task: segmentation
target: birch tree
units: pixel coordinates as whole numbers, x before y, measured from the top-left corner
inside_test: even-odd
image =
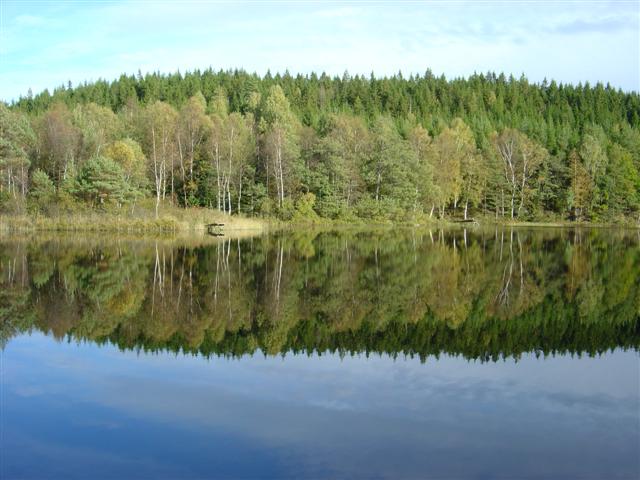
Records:
[[[433,182],[433,169],[429,159],[430,149],[432,140],[427,130],[419,124],[411,129],[408,136],[409,142],[415,153],[417,162],[416,169],[417,180],[416,185],[416,196],[429,210],[430,217],[433,217],[435,199],[438,198],[438,193]]]
[[[438,135],[434,139],[431,145],[430,159],[433,173],[433,180],[436,187],[438,196],[434,199],[434,203],[432,207],[438,207],[440,211],[440,218],[444,217],[446,207],[452,201],[456,203],[460,195],[462,183],[460,146],[457,132],[452,127],[447,127]]]
[[[266,122],[264,135],[265,139],[266,159],[271,165],[271,170],[276,186],[277,204],[280,209],[286,197],[299,178],[299,169],[297,163],[299,159],[299,150],[296,139],[297,120],[291,111],[289,103],[280,86],[276,85],[271,88],[265,102],[263,112],[263,118]]]
[[[236,211],[240,213],[242,206],[243,189],[246,177],[250,172],[252,159],[255,155],[255,139],[252,128],[253,120],[252,114],[245,118],[239,113],[235,112],[228,116],[228,156],[229,172],[226,190],[227,190],[228,210],[229,214],[232,214],[231,186],[235,187],[236,201]]]
[[[516,214],[521,215],[530,191],[533,178],[538,168],[548,157],[547,151],[524,134],[514,129],[505,129],[499,134],[493,134],[493,143],[497,154],[501,161],[505,181],[510,191],[510,218],[515,218]]]
[[[41,165],[58,186],[70,175],[75,175],[77,168],[77,159],[80,146],[81,135],[79,129],[72,124],[72,116],[67,106],[61,103],[56,103],[43,115],[36,122],[36,129],[38,133],[39,140],[37,148]]]
[[[194,181],[194,168],[196,157],[200,147],[204,142],[207,133],[211,128],[210,124],[211,120],[205,115],[206,105],[206,101],[203,95],[199,92],[190,98],[180,111],[179,116],[178,127],[176,130],[176,142],[182,182],[183,203],[186,208],[190,203],[189,199],[190,195],[194,193],[197,187]]]
[[[102,154],[101,150],[109,143],[117,139],[121,135],[123,128],[120,119],[110,108],[100,106],[92,102],[84,105],[78,105],[73,111],[73,123],[79,129],[81,137],[81,155],[83,160]]]
[[[174,108],[162,101],[157,101],[146,109],[143,119],[144,144],[146,148],[146,152],[153,176],[156,199],[155,212],[156,218],[158,218],[160,201],[166,197],[167,185],[167,169],[173,170],[173,160],[175,153],[175,134],[178,115]],[[171,175],[171,190],[173,193],[173,175]]]
[[[214,96],[210,107],[212,111],[209,121],[209,133],[208,146],[213,168],[216,176],[217,204],[218,210],[230,215],[234,210],[233,204],[236,203],[235,211],[239,212],[241,207],[244,183],[252,158],[255,154],[255,138],[253,132],[253,116],[250,112],[246,118],[238,112],[228,113],[228,101],[223,90],[218,90]]]
[[[30,161],[29,157],[36,138],[27,117],[17,112],[10,111],[4,104],[0,103],[0,192],[6,191],[15,198],[17,195],[26,196]]]

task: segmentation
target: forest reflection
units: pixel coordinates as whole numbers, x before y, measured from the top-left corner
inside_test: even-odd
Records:
[[[38,330],[58,338],[113,343],[123,349],[182,351],[205,355],[237,356],[258,351],[271,355],[293,352],[384,353],[426,357],[445,353],[486,361],[533,352],[537,354],[579,353],[593,355],[617,348],[640,348],[640,239],[637,231],[605,230],[505,229],[448,231],[403,229],[372,231],[289,232],[247,239],[223,239],[187,244],[164,240],[116,239],[0,239],[0,341],[4,344],[20,333]]]

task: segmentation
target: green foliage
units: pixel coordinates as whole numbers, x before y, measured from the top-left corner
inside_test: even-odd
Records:
[[[92,103],[77,105],[73,112],[73,123],[78,129],[82,138],[82,152],[79,154],[87,158],[100,154],[103,147],[108,143],[118,138],[122,135],[122,126],[121,119],[109,108]]]
[[[591,200],[593,193],[593,181],[588,171],[583,164],[575,150],[570,153],[571,173],[571,188],[569,196],[569,205],[574,211],[575,218],[578,220],[582,219],[589,211]]]
[[[104,150],[103,155],[109,158],[118,164],[122,169],[126,180],[138,185],[143,185],[146,181],[146,158],[140,146],[136,141],[129,138],[115,141],[107,145]]]
[[[607,189],[607,195],[609,199],[609,204],[618,214],[632,215],[636,214],[640,206],[640,174],[634,164],[631,153],[617,144],[613,144],[609,150],[609,161]]]
[[[119,206],[132,198],[135,193],[125,179],[125,175],[121,166],[113,160],[107,157],[99,156],[90,159],[82,169],[78,178],[78,184],[77,191],[80,196],[90,201],[96,205],[103,205],[111,203]]]
[[[532,84],[525,79],[487,73],[450,81],[427,72],[423,75],[384,77],[270,74],[263,77],[241,71],[205,71],[184,74],[124,76],[113,82],[98,81],[21,99],[10,107],[0,105],[0,193],[5,207],[19,210],[28,189],[28,181],[37,167],[48,174],[58,191],[58,204],[76,187],[68,188],[92,158],[103,155],[117,162],[133,192],[155,196],[157,212],[163,204],[216,208],[226,214],[244,213],[293,217],[296,199],[307,193],[315,194],[314,213],[333,219],[353,219],[353,215],[378,220],[473,216],[480,213],[506,219],[576,218],[580,220],[612,221],[637,216],[640,186],[640,95],[601,85],[559,85],[555,82]],[[80,196],[99,206],[92,192]],[[579,159],[577,164],[569,156],[574,150]]]
[[[394,124],[393,119],[389,117],[379,117],[374,122],[372,129],[372,153],[364,167],[364,179],[371,196],[378,202],[383,201],[387,205],[397,204],[408,210],[417,203],[417,189],[416,166],[418,162],[416,153],[407,142],[403,140]]]
[[[56,191],[55,187],[52,181],[44,171],[38,169],[33,172],[31,179],[31,183],[28,196],[29,208],[31,212],[45,212],[54,200]]]
[[[0,102],[0,208],[4,208],[11,203],[11,197],[15,200],[18,195],[24,196],[28,187],[28,173],[31,163],[30,158],[33,154],[36,138],[27,116],[18,111],[11,111],[7,106]]]
[[[10,203],[11,197],[10,193],[6,191],[2,190],[1,192],[0,190],[0,211],[6,212]]]
[[[289,221],[293,219],[296,213],[295,205],[294,201],[290,198],[286,198],[282,200],[281,205],[277,207],[277,214],[278,218],[285,221]]]
[[[310,192],[303,194],[296,200],[295,205],[295,212],[293,218],[298,221],[310,221],[317,220],[318,216],[314,209],[316,198],[314,194]]]

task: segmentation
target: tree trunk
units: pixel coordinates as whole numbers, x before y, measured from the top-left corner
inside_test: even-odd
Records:
[[[183,183],[183,195],[184,207],[187,208],[187,199],[186,176],[184,164],[184,157],[181,139],[179,134],[177,137],[178,141],[178,148],[180,160],[180,165]]]
[[[279,166],[280,187],[281,196],[280,203],[281,207],[282,207],[284,200],[285,196],[284,191],[284,179],[283,170],[282,157],[280,157]]]
[[[511,219],[514,219],[515,209],[515,189],[512,190],[511,201]]]
[[[243,185],[242,178],[242,174],[240,175],[238,192],[237,211],[239,215],[241,212],[241,208],[242,188],[242,183]]]
[[[152,127],[152,144],[153,150],[152,150],[154,166],[154,172],[156,192],[155,218],[158,219],[159,215],[158,212],[160,199],[161,189],[161,182],[162,178],[161,174],[162,172],[161,167],[158,163],[157,154],[155,132],[155,128]]]
[[[174,155],[171,155],[171,201],[173,205],[175,197],[174,180]]]
[[[22,196],[25,197],[26,195],[26,181],[24,167],[24,163],[22,163],[21,166],[21,186]]]

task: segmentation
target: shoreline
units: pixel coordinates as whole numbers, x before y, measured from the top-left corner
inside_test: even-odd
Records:
[[[216,212],[187,212],[181,218],[174,215],[164,215],[159,218],[130,218],[103,213],[81,214],[63,217],[54,217],[23,215],[0,215],[0,233],[56,232],[82,232],[91,233],[108,232],[132,234],[169,234],[173,235],[198,234],[207,235],[206,223],[224,223],[223,234],[231,233],[235,236],[253,235],[288,229],[365,228],[495,228],[549,228],[570,229],[574,228],[623,229],[640,230],[640,224],[626,223],[580,222],[559,221],[545,222],[528,221],[516,222],[484,221],[480,219],[475,223],[462,223],[449,220],[437,220],[425,223],[409,222],[389,222],[361,221],[351,222],[324,220],[309,222],[282,221],[274,219],[234,216],[229,217]]]
[[[279,222],[273,220],[236,216],[229,217],[212,211],[199,211],[186,211],[184,215],[164,214],[158,218],[150,217],[137,217],[114,215],[107,213],[76,214],[66,216],[0,215],[0,232],[88,232],[149,233],[159,234],[207,233],[206,225],[212,223],[225,223],[224,231],[262,233],[278,228]]]

